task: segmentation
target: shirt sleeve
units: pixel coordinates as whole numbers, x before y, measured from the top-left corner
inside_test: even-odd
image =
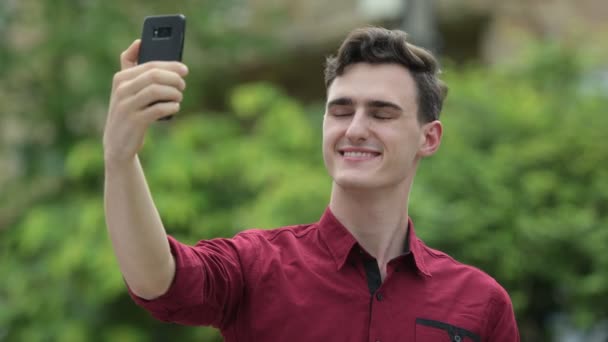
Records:
[[[173,281],[166,293],[159,297],[151,300],[140,298],[129,289],[129,293],[135,303],[147,310],[154,317],[163,321],[189,325],[210,325],[221,329],[233,319],[244,291],[244,271],[241,265],[239,249],[251,247],[250,240],[238,236],[232,239],[216,239],[201,241],[194,246],[184,245],[169,235],[170,248],[175,260],[176,269]]]
[[[484,341],[499,342],[520,342],[520,337],[511,300],[510,299],[508,293],[496,282],[496,290],[494,295],[489,304],[488,321],[488,328],[487,339]]]

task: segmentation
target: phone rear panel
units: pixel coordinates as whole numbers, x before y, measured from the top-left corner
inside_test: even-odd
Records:
[[[138,64],[153,60],[172,61],[181,61],[185,31],[185,16],[181,15],[168,15],[164,16],[150,16],[145,18],[143,28],[142,37],[142,41],[139,54]]]

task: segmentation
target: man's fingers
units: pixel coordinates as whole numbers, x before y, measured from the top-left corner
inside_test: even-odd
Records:
[[[162,69],[174,72],[183,77],[188,74],[188,68],[184,64],[180,62],[170,61],[155,61],[151,62],[147,62],[137,66],[125,69],[115,74],[114,79],[113,85],[116,89],[121,83],[134,79],[140,75],[152,69]]]
[[[136,39],[125,51],[124,50],[120,56],[121,70],[127,69],[137,65],[137,63],[141,41],[140,39]]]
[[[185,90],[186,82],[175,72],[162,69],[151,69],[139,75],[131,81],[125,82],[121,89],[120,96],[124,97],[136,94],[145,88],[153,84],[171,86],[181,91]]]
[[[139,116],[140,114],[145,122],[150,123],[154,122],[161,118],[178,113],[180,106],[180,102],[161,102],[154,104],[150,106],[138,113]]]
[[[179,102],[183,99],[183,95],[180,91],[173,87],[164,85],[153,84],[145,88],[135,95],[130,101],[129,107],[135,110],[142,110],[154,103],[161,101],[165,101]]]

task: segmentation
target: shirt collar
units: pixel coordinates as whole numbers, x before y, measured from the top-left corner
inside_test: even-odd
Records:
[[[354,246],[359,245],[354,237],[333,214],[328,206],[318,223],[320,234],[335,262],[338,270],[342,268],[346,262],[350,253]],[[412,220],[408,216],[408,250],[412,253],[415,265],[420,272],[428,276],[432,276],[426,265],[422,256],[422,243],[416,236]]]

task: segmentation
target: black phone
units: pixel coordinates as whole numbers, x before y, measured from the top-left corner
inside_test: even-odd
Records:
[[[177,14],[173,15],[165,15],[147,16],[144,21],[138,60],[138,65],[150,61],[181,61],[182,57],[184,42],[186,21],[186,17],[182,14]],[[169,120],[174,116],[171,115],[158,120]]]

